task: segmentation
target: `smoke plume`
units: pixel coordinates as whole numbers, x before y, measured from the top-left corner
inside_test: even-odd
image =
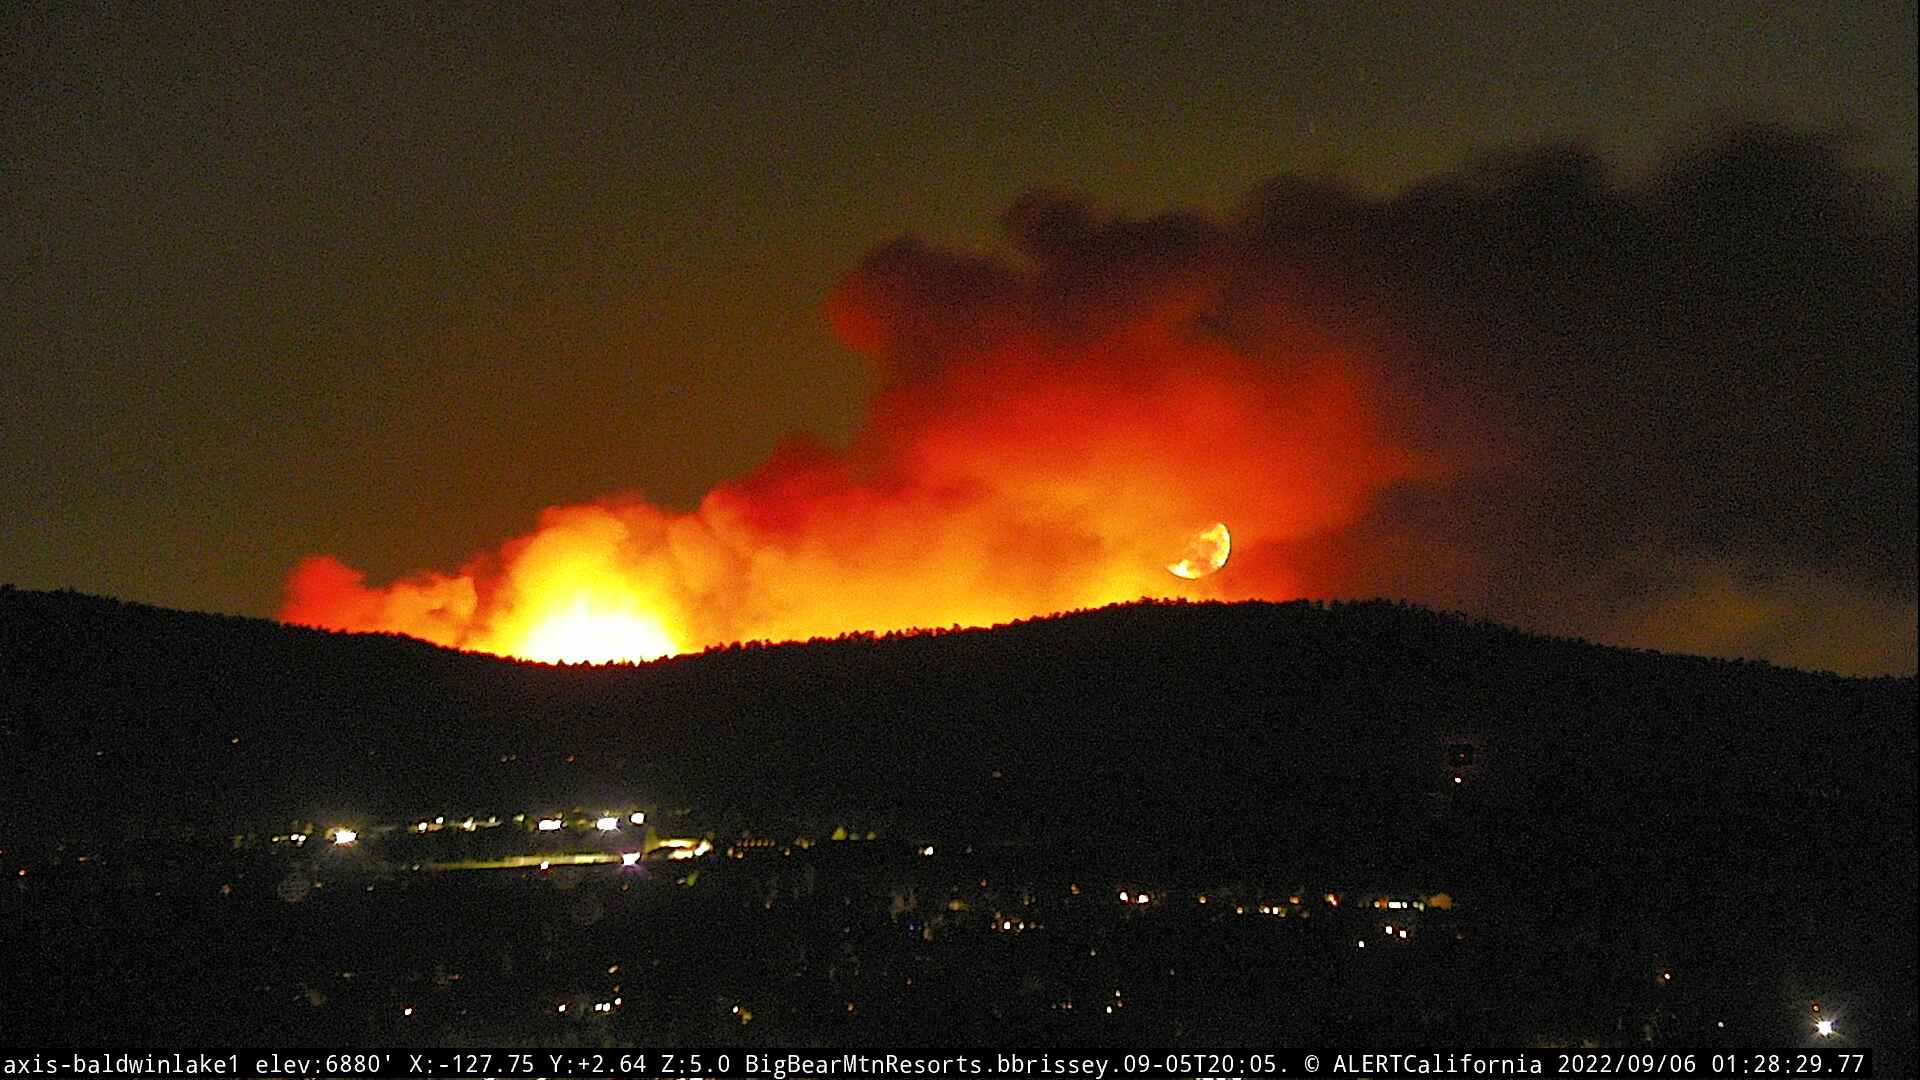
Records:
[[[1911,201],[1850,164],[1841,138],[1754,126],[1725,134],[1647,177],[1623,179],[1579,147],[1551,146],[1492,160],[1384,198],[1291,176],[1264,185],[1223,221],[1181,213],[1131,219],[1070,196],[1031,195],[1005,214],[1003,252],[957,252],[905,239],[883,245],[847,274],[824,304],[831,332],[875,365],[878,382],[861,429],[845,449],[794,436],[753,473],[719,487],[685,513],[627,497],[547,510],[534,531],[460,567],[375,587],[330,555],[307,559],[290,576],[284,619],[332,627],[405,632],[444,644],[544,659],[641,658],[731,641],[996,622],[1148,595],[1232,599],[1394,595],[1567,635],[1861,672],[1913,671],[1916,651],[1916,243]],[[1190,581],[1167,572],[1195,535],[1219,522],[1232,529],[1232,558],[1218,572]]]

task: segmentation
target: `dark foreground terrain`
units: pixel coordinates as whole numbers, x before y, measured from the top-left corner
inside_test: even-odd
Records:
[[[0,946],[10,1043],[943,1043],[1795,1044],[1810,1039],[1813,1000],[1891,1076],[1911,1060],[1915,1027],[1915,681],[1861,680],[1548,640],[1397,604],[1132,605],[981,631],[729,649],[642,666],[558,668],[452,653],[401,638],[337,635],[60,594],[0,591]],[[651,838],[706,838],[704,857],[574,866],[562,857],[615,843],[590,825],[596,806],[653,806]],[[448,870],[455,862],[531,856],[554,864]],[[497,821],[492,829],[409,831],[471,816]],[[366,838],[333,846],[323,830],[349,824]]]

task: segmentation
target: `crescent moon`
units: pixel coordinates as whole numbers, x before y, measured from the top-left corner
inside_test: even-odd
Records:
[[[1227,563],[1231,553],[1231,535],[1225,523],[1216,523],[1192,536],[1180,560],[1167,565],[1167,570],[1175,576],[1189,580],[1196,580],[1215,573]]]

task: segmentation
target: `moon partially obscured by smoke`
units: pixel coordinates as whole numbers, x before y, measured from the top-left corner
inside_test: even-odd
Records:
[[[307,560],[290,578],[286,619],[343,628],[399,630],[449,644],[519,654],[570,611],[588,638],[596,627],[653,627],[668,648],[901,627],[985,623],[1146,595],[1263,598],[1391,595],[1588,638],[1866,673],[1915,669],[1915,234],[1911,198],[1854,169],[1837,137],[1757,127],[1730,132],[1646,178],[1620,178],[1579,148],[1552,147],[1511,155],[1383,198],[1291,177],[1266,184],[1225,221],[1178,213],[1130,219],[1069,196],[1032,195],[1006,214],[1004,252],[960,252],[905,239],[883,245],[849,272],[825,303],[831,331],[877,367],[866,422],[844,450],[801,438],[684,514],[627,498],[549,510],[537,531],[451,570],[372,588],[331,556]],[[1233,530],[1234,558],[1221,572],[1187,583],[1165,572],[1195,532],[1221,521]]]

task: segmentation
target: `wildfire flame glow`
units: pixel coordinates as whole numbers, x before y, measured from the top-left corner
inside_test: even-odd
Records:
[[[1103,276],[1094,295],[1055,268],[958,257],[905,243],[876,252],[830,296],[826,313],[837,336],[876,363],[880,379],[864,425],[844,450],[792,438],[753,473],[712,490],[694,509],[675,512],[632,497],[547,509],[534,532],[478,556],[455,573],[429,571],[378,587],[330,555],[307,558],[290,575],[282,618],[336,629],[400,631],[446,645],[546,661],[645,659],[737,640],[792,640],[862,631],[987,624],[1146,597],[1290,599],[1301,591],[1293,553],[1312,539],[1349,525],[1379,489],[1428,467],[1382,435],[1370,376],[1353,357],[1280,338],[1234,340],[1195,329],[1218,287],[1185,266]]]

